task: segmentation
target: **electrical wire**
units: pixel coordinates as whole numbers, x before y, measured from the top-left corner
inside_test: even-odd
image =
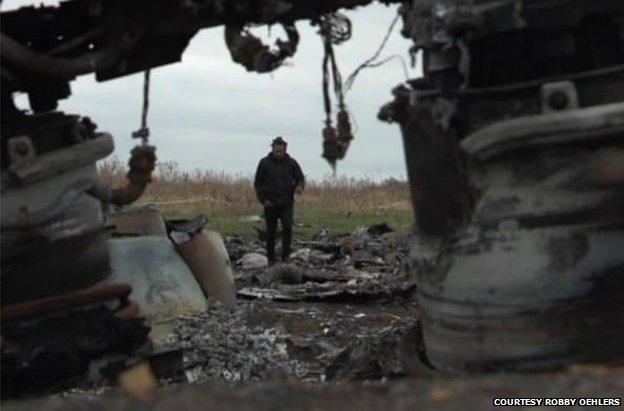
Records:
[[[379,47],[375,53],[368,59],[359,66],[350,74],[345,83],[347,90],[351,88],[357,76],[362,69],[370,67],[375,67],[377,63],[373,63],[379,56],[385,47],[389,38],[393,31],[395,26],[399,19],[400,15],[397,14],[391,23]]]

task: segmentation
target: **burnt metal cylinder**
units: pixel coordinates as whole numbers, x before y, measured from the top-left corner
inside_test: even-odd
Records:
[[[443,238],[417,236],[412,252],[419,275],[419,292],[424,344],[428,361],[436,368],[454,373],[545,369],[575,362],[607,361],[624,358],[624,191],[621,185],[604,184],[597,172],[606,153],[624,150],[624,102],[528,116],[499,122],[475,132],[462,142],[461,148],[469,162],[468,173],[472,186],[479,192],[471,223],[463,229]]]
[[[220,234],[214,231],[203,229],[190,237],[190,240],[176,245],[177,250],[190,268],[205,294],[213,300],[228,305],[233,305],[236,301],[236,287],[232,273],[231,266],[226,247]]]
[[[424,78],[410,81],[411,89],[395,90],[395,101],[384,107],[380,116],[401,124],[417,225],[411,252],[412,267],[417,271],[423,342],[429,363],[440,370],[457,373],[515,370],[538,370],[575,362],[624,359],[624,193],[616,159],[622,158],[624,139],[624,42],[621,35],[623,2],[582,0],[577,2],[493,1],[405,2],[403,13],[404,32],[423,53]]]

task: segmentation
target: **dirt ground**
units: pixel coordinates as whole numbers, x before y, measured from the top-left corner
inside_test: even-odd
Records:
[[[303,364],[303,372],[299,376],[282,371],[266,372],[261,379],[238,382],[208,379],[191,384],[183,377],[176,380],[160,381],[160,386],[141,397],[128,396],[116,388],[98,392],[77,390],[36,400],[2,403],[4,410],[83,410],[87,411],[140,410],[254,410],[377,410],[381,409],[404,410],[471,410],[491,408],[493,398],[556,398],[621,398],[624,391],[624,367],[597,365],[574,366],[555,372],[528,374],[503,374],[479,376],[447,376],[429,369],[414,356],[414,347],[395,347],[395,335],[410,336],[404,324],[415,324],[418,308],[414,300],[404,299],[399,302],[366,304],[314,303],[305,302],[285,303],[241,303],[253,308],[246,320],[253,326],[264,329],[281,328],[286,336],[288,360]],[[367,347],[358,355],[345,356],[345,352],[352,353],[363,346]],[[527,407],[503,407],[499,409],[537,409]],[[546,409],[563,409],[567,407],[547,407]],[[328,370],[333,368],[333,374],[328,378]],[[365,341],[373,342],[372,346],[366,346]],[[343,362],[335,360],[342,355]]]
[[[494,398],[622,398],[624,391],[624,365],[576,365],[556,372],[470,376],[448,376],[424,366],[418,328],[418,306],[415,283],[405,266],[407,247],[405,233],[375,230],[340,239],[324,234],[312,241],[296,243],[295,258],[289,265],[270,269],[259,264],[262,243],[258,240],[225,239],[234,264],[240,299],[233,308],[210,303],[207,312],[179,317],[163,345],[182,354],[182,366],[170,375],[158,379],[156,386],[139,395],[129,395],[109,382],[80,382],[66,391],[34,400],[2,403],[3,409],[12,410],[226,410],[421,410],[467,410],[491,408]],[[550,406],[544,409],[557,409],[562,407]],[[244,258],[254,252],[254,258]],[[513,409],[531,409],[526,406]]]
[[[277,377],[257,383],[250,382],[233,386],[222,383],[207,383],[158,388],[142,398],[134,398],[115,392],[96,398],[49,398],[19,403],[3,403],[3,409],[8,410],[84,411],[141,410],[211,410],[232,411],[309,410],[438,410],[475,410],[492,408],[493,398],[621,398],[624,385],[624,368],[601,366],[576,366],[561,372],[524,375],[502,375],[451,377],[428,372],[406,378],[366,384],[350,382],[307,384]],[[531,406],[500,407],[497,409],[539,409]],[[549,406],[541,409],[570,409],[563,406]]]

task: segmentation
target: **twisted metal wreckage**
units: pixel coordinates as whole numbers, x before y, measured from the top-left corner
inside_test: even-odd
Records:
[[[624,3],[618,0],[418,0],[402,2],[403,35],[414,41],[413,50],[423,50],[425,75],[393,89],[394,100],[380,109],[379,118],[400,124],[416,221],[411,264],[417,273],[423,339],[428,362],[437,369],[459,373],[495,370],[541,369],[571,362],[621,359],[624,355],[624,209],[622,170],[624,159]],[[325,106],[324,155],[331,163],[343,157],[353,137],[345,107],[343,87],[331,47],[348,39],[351,24],[335,11],[372,3],[368,0],[235,0],[153,1],[71,0],[54,7],[28,7],[2,13],[2,386],[19,390],[20,384],[41,385],[85,371],[89,362],[108,352],[142,346],[147,334],[126,284],[110,284],[110,240],[105,230],[103,204],[125,205],[138,199],[150,180],[155,149],[147,144],[146,104],[142,127],[134,136],[144,139],[132,152],[127,187],[111,188],[99,180],[94,163],[113,152],[113,136],[98,131],[90,118],[56,112],[57,101],[70,96],[69,82],[79,75],[93,72],[101,82],[177,61],[195,33],[201,28],[225,25],[225,40],[234,61],[257,73],[273,71],[295,53],[299,38],[294,22],[306,18],[319,25],[326,53],[323,65]],[[248,32],[250,24],[282,24],[288,37],[271,49]],[[12,102],[15,92],[27,93],[32,113],[20,112]],[[333,127],[328,87],[331,78],[338,101],[337,129]]]

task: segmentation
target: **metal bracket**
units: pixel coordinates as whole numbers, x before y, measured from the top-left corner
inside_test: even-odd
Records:
[[[558,82],[543,84],[540,91],[541,96],[542,110],[543,113],[548,113],[579,108],[578,96],[575,84],[570,81],[561,81]]]
[[[14,137],[8,140],[8,147],[10,163],[13,164],[19,163],[32,158],[36,157],[36,154],[34,146],[30,137],[26,135]]]

